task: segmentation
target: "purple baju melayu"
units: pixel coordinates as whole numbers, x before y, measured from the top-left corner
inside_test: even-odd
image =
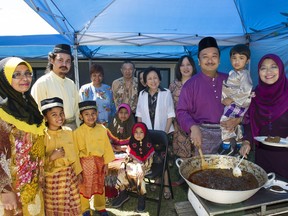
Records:
[[[190,133],[190,129],[192,125],[199,125],[202,133],[202,143],[203,153],[210,154],[216,153],[221,143],[221,131],[219,126],[221,115],[223,114],[224,106],[221,102],[221,98],[222,86],[223,81],[227,79],[228,74],[221,73],[217,72],[216,78],[212,78],[207,76],[202,72],[195,75],[185,83],[181,91],[177,108],[177,118],[181,128],[187,133]],[[207,133],[205,132],[210,131]]]

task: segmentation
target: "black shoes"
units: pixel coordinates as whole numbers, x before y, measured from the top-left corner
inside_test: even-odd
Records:
[[[138,197],[138,201],[137,212],[143,212],[145,209],[145,198],[146,200],[145,195],[139,195]]]
[[[112,207],[118,208],[122,206],[124,203],[128,201],[130,197],[128,195],[126,191],[127,190],[124,190],[120,192],[118,196],[118,197],[115,198],[112,202]]]

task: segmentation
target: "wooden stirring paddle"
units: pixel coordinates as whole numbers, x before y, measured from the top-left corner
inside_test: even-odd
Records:
[[[198,147],[198,149],[201,159],[201,166],[202,170],[205,169],[207,169],[209,165],[208,164],[205,160],[203,154],[201,147]]]

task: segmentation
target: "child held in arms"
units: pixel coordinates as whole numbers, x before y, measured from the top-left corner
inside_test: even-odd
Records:
[[[230,59],[233,69],[229,72],[229,76],[227,80],[223,82],[222,91],[222,103],[225,105],[224,112],[219,122],[225,121],[231,118],[239,118],[243,117],[249,106],[251,102],[251,98],[253,97],[252,86],[253,88],[250,72],[246,69],[246,65],[250,62],[250,50],[248,46],[243,44],[238,44],[233,47],[230,51]],[[233,131],[225,130],[225,128],[221,126],[223,143],[220,147],[218,151],[219,154],[232,155],[236,154],[239,149],[241,145],[242,133],[241,127],[239,124]],[[239,143],[239,145],[236,144]]]

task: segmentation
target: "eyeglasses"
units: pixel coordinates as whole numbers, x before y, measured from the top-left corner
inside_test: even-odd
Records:
[[[27,78],[32,78],[33,77],[33,73],[28,71],[24,72],[25,73],[17,72],[17,71],[13,73],[12,78],[15,79],[23,79],[24,77]]]

